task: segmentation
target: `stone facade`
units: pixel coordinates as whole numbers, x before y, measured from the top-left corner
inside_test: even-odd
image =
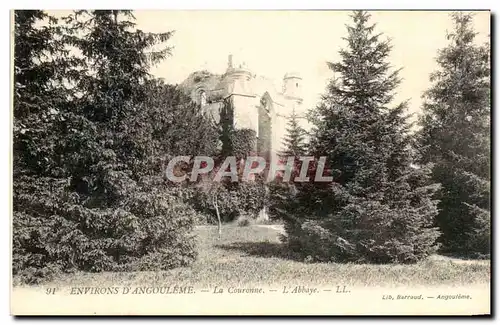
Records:
[[[220,103],[224,99],[231,97],[234,110],[234,124],[236,128],[248,128],[254,130],[257,136],[257,149],[258,153],[269,152],[273,157],[283,149],[283,139],[286,134],[287,119],[294,110],[299,111],[303,101],[302,96],[302,79],[298,73],[287,73],[284,77],[279,91],[272,81],[263,76],[256,75],[246,66],[244,62],[238,63],[233,62],[233,56],[229,55],[227,69],[223,75],[213,74],[207,71],[200,71],[194,72],[180,85],[191,97],[194,101],[201,105],[202,109],[212,115],[215,120],[219,120]]]

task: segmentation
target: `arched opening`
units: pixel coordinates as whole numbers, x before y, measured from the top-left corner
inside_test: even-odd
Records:
[[[199,98],[200,106],[203,107],[207,105],[207,95],[205,91],[203,90],[202,89],[199,93]]]
[[[272,135],[271,137],[272,125],[272,121],[273,103],[270,95],[266,92],[261,98],[258,113],[258,129],[257,150],[260,155],[266,158],[270,158]]]

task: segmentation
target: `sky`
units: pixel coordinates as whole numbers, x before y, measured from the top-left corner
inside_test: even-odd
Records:
[[[254,74],[262,75],[274,80],[277,89],[281,89],[282,79],[285,73],[292,71],[300,73],[303,78],[304,109],[315,106],[320,94],[324,92],[327,82],[333,75],[327,66],[326,61],[336,62],[339,58],[338,51],[345,46],[346,25],[351,22],[348,11],[184,11],[139,10],[134,12],[138,29],[154,32],[176,31],[167,44],[173,47],[172,56],[151,70],[154,75],[163,78],[170,83],[181,83],[191,72],[204,69],[220,74],[226,71],[228,54],[233,54],[236,61],[245,61]],[[446,32],[451,31],[453,27],[449,11],[371,11],[371,22],[377,24],[375,31],[392,40],[393,49],[389,59],[394,69],[403,68],[400,74],[403,80],[397,91],[396,101],[409,100],[409,113],[419,113],[421,102],[421,95],[429,86],[429,74],[437,67],[435,60],[438,50],[446,45]],[[490,14],[487,10],[474,14],[474,27],[479,34],[476,39],[479,44],[489,39],[490,30]]]
[[[351,11],[320,10],[296,11],[289,10],[273,11],[213,10],[135,10],[136,27],[144,31],[153,32],[175,31],[166,44],[172,48],[172,55],[151,70],[152,74],[172,84],[182,83],[193,71],[204,70],[223,75],[227,67],[228,55],[232,53],[235,63],[244,61],[254,74],[261,75],[273,80],[276,89],[281,90],[283,76],[288,72],[297,72],[302,76],[303,98],[302,113],[316,105],[333,73],[327,66],[327,62],[336,62],[340,59],[338,51],[347,46],[343,37],[347,36],[346,24],[352,24]],[[395,97],[395,104],[408,100],[408,112],[419,114],[422,101],[421,95],[430,86],[429,75],[438,67],[435,60],[439,50],[447,45],[446,34],[454,28],[449,11],[370,11],[372,23],[376,23],[375,32],[382,33],[382,38],[390,38],[393,46],[389,59],[393,69],[402,69],[400,73],[402,80]],[[477,34],[476,43],[481,44],[490,39],[490,11],[476,11],[472,22]],[[69,11],[50,11],[55,16],[66,16]]]

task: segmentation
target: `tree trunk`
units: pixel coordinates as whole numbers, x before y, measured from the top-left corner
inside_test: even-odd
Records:
[[[217,217],[218,225],[218,238],[219,242],[221,240],[221,236],[222,228],[221,219],[218,207],[217,199],[217,195],[214,195],[213,200],[213,204],[215,208]]]

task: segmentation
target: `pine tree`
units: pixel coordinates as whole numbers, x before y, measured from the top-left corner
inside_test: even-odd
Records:
[[[68,107],[68,99],[71,95],[71,90],[64,87],[64,83],[70,80],[73,69],[70,64],[76,61],[68,57],[64,36],[55,18],[40,10],[15,10],[14,15],[14,54],[13,140],[13,274],[27,282],[33,282],[52,273],[58,267],[57,259],[50,258],[52,248],[48,240],[57,226],[52,208],[56,206],[67,181],[60,163],[60,139],[59,126],[63,118],[60,113]]]
[[[305,134],[305,130],[299,125],[298,116],[294,109],[289,117],[286,130],[287,134],[285,137],[283,144],[285,148],[282,153],[283,156],[303,156],[306,152]]]
[[[331,81],[322,102],[312,114],[315,126],[311,142],[312,151],[317,156],[326,156],[327,168],[333,176],[333,183],[313,183],[297,184],[298,194],[288,208],[290,215],[286,220],[287,240],[290,247],[297,252],[319,260],[349,261],[382,263],[393,262],[415,262],[435,252],[438,233],[432,226],[433,217],[437,214],[436,203],[432,198],[437,185],[428,185],[429,172],[426,168],[417,169],[412,167],[415,157],[409,123],[405,114],[406,102],[392,107],[394,91],[400,82],[397,71],[391,73],[388,58],[391,48],[390,42],[374,32],[375,26],[369,24],[369,13],[358,10],[352,14],[353,25],[347,27],[347,48],[340,51],[341,61],[328,65],[339,77]]]
[[[86,226],[72,235],[71,239],[87,250],[73,262],[78,269],[93,271],[134,269],[138,270],[165,269],[188,264],[195,259],[194,239],[191,233],[195,211],[186,205],[182,197],[171,193],[164,182],[164,159],[179,152],[163,152],[164,144],[170,144],[175,136],[173,124],[180,128],[190,129],[186,120],[171,121],[174,110],[182,109],[190,110],[179,91],[159,91],[158,96],[171,94],[166,108],[156,105],[147,97],[155,87],[148,69],[168,56],[171,49],[165,45],[173,33],[147,33],[135,28],[133,12],[116,10],[77,11],[67,19],[70,23],[71,43],[86,57],[80,68],[84,71],[77,83],[81,95],[75,100],[73,112],[69,112],[66,125],[68,132],[65,151],[73,153],[65,161],[65,166],[71,175],[69,189],[74,198],[70,204],[73,210],[65,218],[72,220],[86,219]],[[162,114],[156,114],[161,107],[166,111]],[[162,133],[167,129],[173,133]]]
[[[431,75],[432,87],[424,94],[423,116],[420,121],[422,128],[420,132],[421,142],[422,162],[433,162],[433,180],[442,184],[437,224],[443,233],[441,239],[444,251],[468,255],[476,253],[487,254],[490,250],[490,81],[490,53],[488,45],[476,45],[475,40],[476,33],[472,26],[472,15],[463,13],[454,13],[452,17],[454,24],[454,30],[446,36],[450,43],[439,52],[437,59],[439,69]]]
[[[66,64],[68,60],[57,60],[53,57],[66,57],[63,40],[61,40],[61,29],[56,25],[58,20],[41,10],[15,10],[14,15],[14,129],[14,172],[16,176],[26,175],[51,176],[54,171],[53,157],[56,140],[52,135],[54,126],[58,118],[57,113],[66,105],[68,90],[62,87],[62,83],[67,80],[70,69]]]
[[[304,156],[308,153],[308,147],[306,141],[306,131],[300,126],[298,113],[297,115],[294,109],[288,119],[286,133],[283,143],[284,150],[280,152],[281,158],[281,163],[286,165],[288,157],[295,157],[294,164],[290,177],[292,180],[299,176],[302,162],[301,164],[299,157]],[[293,194],[294,187],[293,183],[283,181],[279,174],[272,182],[268,183],[268,202],[267,202],[269,213],[273,219],[285,219],[288,214],[288,206],[291,201],[293,201]]]
[[[152,270],[165,269],[188,264],[195,259],[194,240],[191,232],[196,212],[189,206],[183,186],[174,186],[165,181],[166,162],[174,155],[212,154],[214,143],[209,143],[210,135],[217,136],[198,109],[177,87],[166,85],[149,75],[149,68],[167,56],[169,49],[162,44],[169,39],[171,33],[145,33],[135,28],[133,14],[128,11],[77,11],[62,20],[66,23],[54,27],[58,33],[35,35],[34,25],[37,20],[23,12],[16,21],[16,60],[17,71],[15,91],[19,96],[15,104],[15,119],[17,135],[15,170],[25,169],[34,174],[32,183],[16,180],[14,192],[14,273],[25,281],[38,281],[56,271],[72,272],[76,270],[89,271]],[[41,62],[31,58],[45,55],[47,45],[57,44],[61,43],[61,52]],[[49,123],[29,124],[45,131],[36,138],[25,122],[31,119],[45,120],[50,117]],[[33,145],[32,151],[38,155],[35,161],[24,145],[17,146],[24,139]],[[49,76],[37,72],[42,70],[38,65],[29,66],[32,61],[44,67],[50,63]],[[71,57],[65,51],[71,47],[80,57]],[[206,142],[195,143],[200,134],[204,134]],[[28,169],[26,163],[34,160],[33,166],[43,166]],[[35,98],[37,103],[24,104]],[[23,49],[28,48],[33,41],[31,52]],[[25,96],[26,89],[35,89]],[[41,32],[50,27],[40,27]]]

